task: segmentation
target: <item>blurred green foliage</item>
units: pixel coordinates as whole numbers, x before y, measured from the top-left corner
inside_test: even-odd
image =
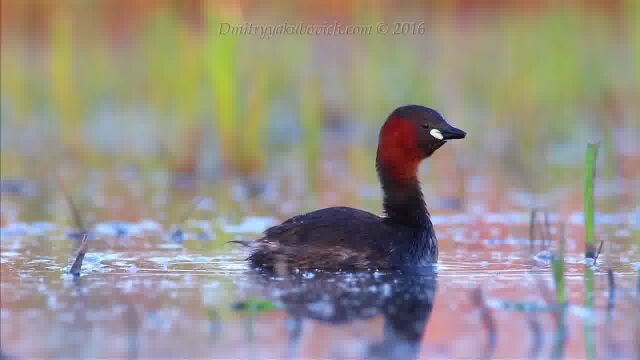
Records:
[[[313,187],[322,152],[326,150],[324,130],[350,122],[361,136],[350,137],[349,147],[375,148],[375,133],[388,112],[401,104],[418,103],[436,108],[471,135],[463,146],[474,150],[468,161],[473,164],[490,155],[517,171],[524,181],[548,164],[549,157],[564,166],[577,158],[566,159],[549,145],[602,140],[607,154],[619,153],[612,128],[639,130],[640,96],[640,7],[634,0],[593,4],[552,2],[537,8],[537,2],[479,7],[472,1],[395,8],[384,2],[343,4],[324,12],[313,7],[261,6],[245,2],[181,1],[88,2],[69,1],[2,1],[2,89],[3,172],[21,174],[19,157],[28,151],[15,134],[32,134],[42,148],[37,155],[96,162],[100,157],[123,157],[128,161],[167,163],[176,173],[191,173],[213,167],[249,176],[261,176],[270,166],[270,155],[284,146],[298,150],[306,166],[308,185]],[[283,35],[268,39],[247,35],[219,35],[220,23],[240,24],[321,23],[338,18],[341,23],[372,24],[374,34],[357,36],[323,36]],[[375,35],[375,25],[380,22],[391,24],[400,21],[424,21],[426,30],[422,35]]]

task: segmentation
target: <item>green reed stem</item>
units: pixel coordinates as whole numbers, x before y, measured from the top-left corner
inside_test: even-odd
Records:
[[[563,359],[566,342],[566,318],[567,302],[565,281],[564,272],[564,258],[566,239],[565,225],[561,222],[560,227],[560,237],[557,251],[552,260],[552,269],[556,298],[556,302],[557,306],[555,316],[556,330],[553,337],[552,343],[551,358],[556,359]]]
[[[588,144],[585,157],[584,184],[584,196],[583,200],[584,204],[584,218],[585,240],[585,257],[588,258],[595,259],[594,234],[594,195],[593,197],[597,154],[598,153],[599,143],[594,144]]]
[[[558,309],[556,317],[556,325],[552,340],[551,359],[564,359],[565,348],[566,344],[567,335],[566,320],[567,308],[563,306]]]
[[[564,224],[561,224],[559,245],[555,255],[552,261],[552,270],[554,285],[556,296],[556,303],[561,306],[564,306],[566,303],[566,296],[564,274],[564,259],[565,245],[566,241],[565,234]]]
[[[585,240],[585,258],[596,260],[596,253],[594,243],[594,182],[599,144],[587,144],[585,157],[584,180],[584,218]],[[591,318],[593,309],[593,269],[587,264],[584,268],[584,306],[590,313],[589,317],[584,320],[584,335],[585,357],[592,360],[595,356],[595,341],[594,326]]]
[[[322,103],[321,95],[319,89],[319,82],[315,79],[311,78],[304,82],[301,87],[300,102],[300,116],[304,142],[304,148],[307,182],[308,188],[315,194],[318,190],[319,165],[320,159],[321,133],[323,124]]]
[[[584,321],[584,337],[585,355],[586,359],[595,359],[595,330],[593,322],[593,301],[594,297],[593,290],[593,270],[591,266],[585,264],[584,271],[584,306],[587,310],[589,314]]]

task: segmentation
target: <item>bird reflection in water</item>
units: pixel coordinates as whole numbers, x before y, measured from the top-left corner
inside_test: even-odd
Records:
[[[288,352],[289,358],[295,358],[299,350],[299,343],[305,321],[317,321],[334,325],[344,325],[382,315],[383,321],[382,341],[365,343],[363,357],[369,359],[414,359],[418,356],[423,335],[432,310],[436,287],[436,274],[430,265],[417,271],[367,272],[304,272],[282,276],[274,276],[264,273],[257,274],[257,278],[270,300],[282,307],[289,317]]]

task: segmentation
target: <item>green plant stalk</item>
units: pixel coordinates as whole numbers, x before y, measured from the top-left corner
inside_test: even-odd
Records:
[[[566,296],[564,276],[564,258],[563,254],[556,254],[552,262],[552,270],[557,304],[562,306],[566,304]]]
[[[593,196],[597,154],[598,153],[599,143],[594,144],[588,144],[585,157],[584,180],[584,195],[583,199],[584,207],[584,220],[585,242],[585,257],[593,259],[595,258],[594,236],[594,196]]]
[[[558,312],[556,320],[556,327],[553,335],[552,342],[552,350],[551,359],[564,359],[564,350],[565,348],[567,331],[566,326],[566,314],[567,310],[564,306],[557,310]]]
[[[564,225],[561,225],[560,234],[560,239],[558,248],[554,257],[552,261],[552,272],[556,297],[556,304],[563,308],[567,301],[566,298],[565,282],[564,271],[564,256],[566,240],[565,233]]]
[[[584,306],[588,311],[589,315],[584,319],[584,335],[585,357],[587,359],[595,359],[595,328],[592,320],[593,314],[593,271],[591,266],[585,265],[584,270]]]
[[[255,71],[254,77],[254,82],[247,98],[246,112],[242,139],[242,152],[241,157],[243,174],[251,176],[255,176],[259,174],[264,170],[266,158],[266,153],[264,148],[265,138],[267,134],[265,130],[268,119],[268,78],[267,67],[258,66]]]
[[[56,16],[51,23],[51,32],[49,60],[49,78],[51,99],[57,111],[59,122],[60,140],[66,145],[76,145],[82,143],[81,134],[81,121],[82,121],[80,105],[76,91],[76,85],[73,73],[73,61],[74,57],[73,40],[73,25],[71,16],[67,13],[63,12]]]
[[[317,80],[313,79],[308,79],[301,85],[300,106],[300,116],[303,133],[307,185],[311,192],[315,194],[318,190],[318,172],[320,157],[320,146],[323,117],[321,105],[322,100],[319,92]]]
[[[588,144],[585,156],[584,181],[584,218],[585,240],[585,258],[595,259],[596,256],[594,242],[594,182],[596,167],[596,163],[599,144]],[[584,271],[584,306],[590,313],[589,317],[584,320],[584,334],[585,358],[590,359],[595,359],[595,341],[594,326],[591,319],[593,308],[593,269],[589,266],[585,264]]]
[[[564,349],[566,342],[566,315],[567,305],[566,290],[564,272],[564,258],[566,239],[565,224],[560,224],[560,237],[557,251],[552,261],[552,270],[556,295],[556,312],[555,316],[556,326],[552,342],[552,359],[564,359]]]
[[[238,55],[238,42],[237,37],[227,36],[218,36],[216,32],[221,19],[214,10],[210,9],[207,15],[208,31],[208,46],[207,63],[210,83],[213,94],[213,99],[215,126],[219,140],[219,145],[223,164],[228,168],[233,168],[238,164],[236,141],[237,132],[239,128],[237,121],[237,95],[238,87],[236,74],[237,68],[236,59]],[[223,18],[230,21],[240,21],[233,18],[229,19]]]

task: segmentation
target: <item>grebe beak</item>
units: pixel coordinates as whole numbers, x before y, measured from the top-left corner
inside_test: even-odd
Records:
[[[449,125],[448,127],[440,130],[441,133],[443,137],[443,140],[457,139],[461,139],[466,137],[466,132],[464,131]]]

